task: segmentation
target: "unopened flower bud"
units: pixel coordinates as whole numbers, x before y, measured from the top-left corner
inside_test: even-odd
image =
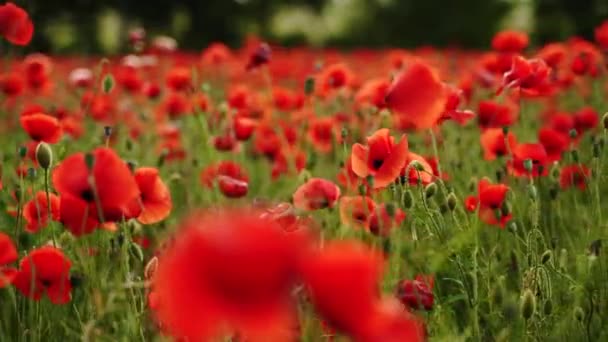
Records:
[[[450,192],[447,197],[446,199],[446,203],[449,210],[451,211],[455,210],[458,201],[456,195],[452,192]]]
[[[577,163],[579,162],[579,155],[578,150],[574,149],[575,150],[571,150],[571,155],[574,162]]]
[[[387,213],[390,218],[394,217],[396,212],[396,207],[394,203],[387,203],[385,206],[386,213]]]
[[[530,184],[527,188],[530,199],[535,200],[537,199],[537,190],[534,184]]]
[[[569,132],[569,136],[571,139],[575,139],[578,134],[579,133],[575,130],[577,129],[570,129]]]
[[[430,198],[434,196],[435,195],[437,191],[437,187],[436,183],[430,183],[425,187],[424,191],[425,195],[426,198]]]
[[[104,93],[108,94],[107,93],[111,92],[114,86],[114,79],[112,75],[110,74],[108,74],[104,77],[103,81],[103,85],[102,83]]]
[[[533,168],[533,161],[530,159],[525,159],[523,162],[524,169],[529,172],[532,172]]]
[[[310,76],[305,80],[304,88],[305,94],[308,95],[312,94],[314,90],[315,86],[315,81],[314,77]]]
[[[22,158],[25,158],[27,154],[27,147],[25,146],[19,146],[17,151],[19,156]]]
[[[36,160],[38,164],[43,169],[47,170],[51,167],[53,160],[53,154],[51,146],[44,142],[40,142],[36,148],[35,154]]]
[[[608,112],[607,112],[603,115],[602,120],[602,122],[604,129],[608,129]]]
[[[155,255],[146,265],[144,271],[144,276],[146,280],[151,280],[155,273],[158,268],[158,259]]]
[[[414,198],[412,193],[410,189],[407,189],[403,194],[402,203],[404,208],[408,209],[412,208],[412,207],[414,203]]]
[[[523,317],[525,320],[529,320],[534,314],[536,310],[536,298],[535,296],[530,289],[526,289],[521,299],[520,305],[522,318]]]
[[[104,126],[104,136],[107,138],[109,138],[112,134],[113,131],[111,126]]]
[[[541,257],[541,263],[544,264],[551,263],[553,258],[553,254],[551,250],[548,250],[544,252]]]

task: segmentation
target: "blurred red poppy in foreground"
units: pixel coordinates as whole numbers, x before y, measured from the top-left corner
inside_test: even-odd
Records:
[[[58,249],[51,246],[45,246],[34,250],[21,260],[19,270],[15,277],[14,282],[15,287],[24,295],[35,300],[40,300],[43,294],[47,295],[52,303],[57,304],[64,304],[70,301],[71,285],[69,277],[70,275],[71,261]]]
[[[424,336],[421,325],[404,311],[387,311],[384,302],[380,299],[379,290],[379,284],[381,279],[384,259],[381,254],[373,251],[358,243],[346,241],[330,243],[311,257],[305,259],[303,269],[304,279],[309,289],[312,301],[315,307],[331,327],[349,336],[355,341],[422,341]]]
[[[444,111],[448,97],[448,93],[447,89],[441,81],[435,71],[422,62],[417,61],[407,67],[406,71],[399,75],[390,87],[385,100],[388,107],[402,117],[402,119],[408,122],[418,129],[425,129],[433,127]]]
[[[7,286],[12,282],[16,272],[14,268],[5,266],[11,263],[16,261],[18,257],[17,251],[14,245],[9,236],[1,232],[0,233],[0,289]]]
[[[380,129],[367,139],[366,146],[358,143],[353,145],[351,156],[352,170],[360,177],[365,178],[369,176],[373,176],[373,189],[383,188],[395,181],[404,165],[407,157],[408,149],[408,143],[406,137],[402,136],[399,142],[395,143],[394,137],[390,136],[390,131],[387,129]]]
[[[23,46],[29,44],[33,35],[34,26],[27,12],[23,9],[10,2],[0,6],[0,35],[13,44]]]
[[[565,189],[572,187],[576,187],[584,191],[591,176],[591,171],[587,166],[581,165],[576,164],[563,167],[560,173],[559,182],[560,180],[560,186]]]
[[[222,335],[229,336],[235,333],[249,341],[283,341],[295,338],[297,325],[295,308],[291,298],[291,292],[296,280],[298,265],[308,249],[309,243],[308,236],[299,230],[293,233],[286,233],[278,223],[268,218],[262,218],[254,211],[243,209],[203,213],[192,217],[184,223],[175,238],[159,257],[159,265],[152,284],[151,305],[161,326],[174,337],[196,340],[208,340]]]

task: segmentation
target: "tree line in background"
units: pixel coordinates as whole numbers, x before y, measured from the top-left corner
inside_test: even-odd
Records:
[[[288,7],[305,8],[313,13],[321,13],[330,2],[341,3],[347,8],[335,17],[358,11],[364,15],[356,16],[340,34],[323,40],[323,45],[343,47],[373,46],[394,46],[407,47],[425,45],[483,48],[487,46],[493,34],[504,24],[504,20],[516,4],[518,0],[463,0],[455,1],[433,0],[251,0],[148,0],[144,2],[133,0],[22,0],[17,2],[29,10],[38,29],[30,49],[39,51],[95,53],[101,50],[98,40],[99,14],[111,9],[120,14],[123,32],[135,25],[142,25],[150,34],[175,33],[182,48],[197,50],[214,41],[222,41],[237,47],[247,33],[254,33],[276,42],[286,44],[307,44],[307,36],[297,33],[279,36],[273,31],[272,18],[280,9]],[[533,41],[537,43],[563,39],[573,35],[592,37],[593,28],[608,16],[608,0],[527,0],[533,12],[534,26],[532,33]],[[62,33],[70,36],[59,51],[52,43],[54,38]],[[69,23],[75,29],[68,31],[51,30],[57,22]]]

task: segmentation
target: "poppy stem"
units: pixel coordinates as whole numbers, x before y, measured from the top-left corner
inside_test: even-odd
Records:
[[[437,170],[439,178],[442,179],[442,173],[441,166],[437,144],[436,137],[434,133],[432,127],[429,131],[431,138],[434,156],[437,162]]]
[[[49,179],[48,168],[44,168],[44,187],[46,196],[47,206],[47,220],[50,227],[51,223],[53,218],[51,207],[50,195],[49,186]],[[56,234],[54,229],[52,229],[52,236],[53,246],[57,248]]]

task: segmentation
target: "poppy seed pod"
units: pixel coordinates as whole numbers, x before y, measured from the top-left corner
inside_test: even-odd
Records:
[[[579,157],[578,150],[575,150],[575,149],[571,151],[571,155],[572,155],[573,162],[578,163],[579,161]]]
[[[571,139],[575,139],[578,134],[578,133],[576,129],[573,129],[569,130],[569,136]]]
[[[541,257],[541,263],[544,264],[551,263],[553,258],[553,254],[551,250],[548,250],[544,252]]]
[[[537,190],[533,183],[528,186],[528,194],[530,198],[530,199],[535,200],[537,199]]]
[[[113,131],[111,126],[104,126],[104,136],[107,138],[109,138],[112,134]]]
[[[47,170],[51,167],[53,160],[53,153],[50,145],[42,141],[36,148],[35,154],[36,160],[40,167]]]
[[[27,154],[27,147],[23,146],[19,146],[17,151],[20,158],[25,158],[25,157]]]
[[[426,198],[430,198],[434,196],[435,195],[437,191],[437,187],[436,183],[429,183],[425,188],[424,193],[425,191],[425,196]]]
[[[525,159],[523,162],[524,169],[529,172],[532,172],[533,168],[533,161],[530,159]]]
[[[394,203],[387,203],[385,206],[386,213],[387,213],[390,218],[395,217],[396,211],[396,207]]]
[[[521,313],[522,317],[526,320],[529,320],[534,314],[536,310],[536,299],[534,295],[530,289],[526,289],[521,299],[521,304],[520,302],[521,308]]]

